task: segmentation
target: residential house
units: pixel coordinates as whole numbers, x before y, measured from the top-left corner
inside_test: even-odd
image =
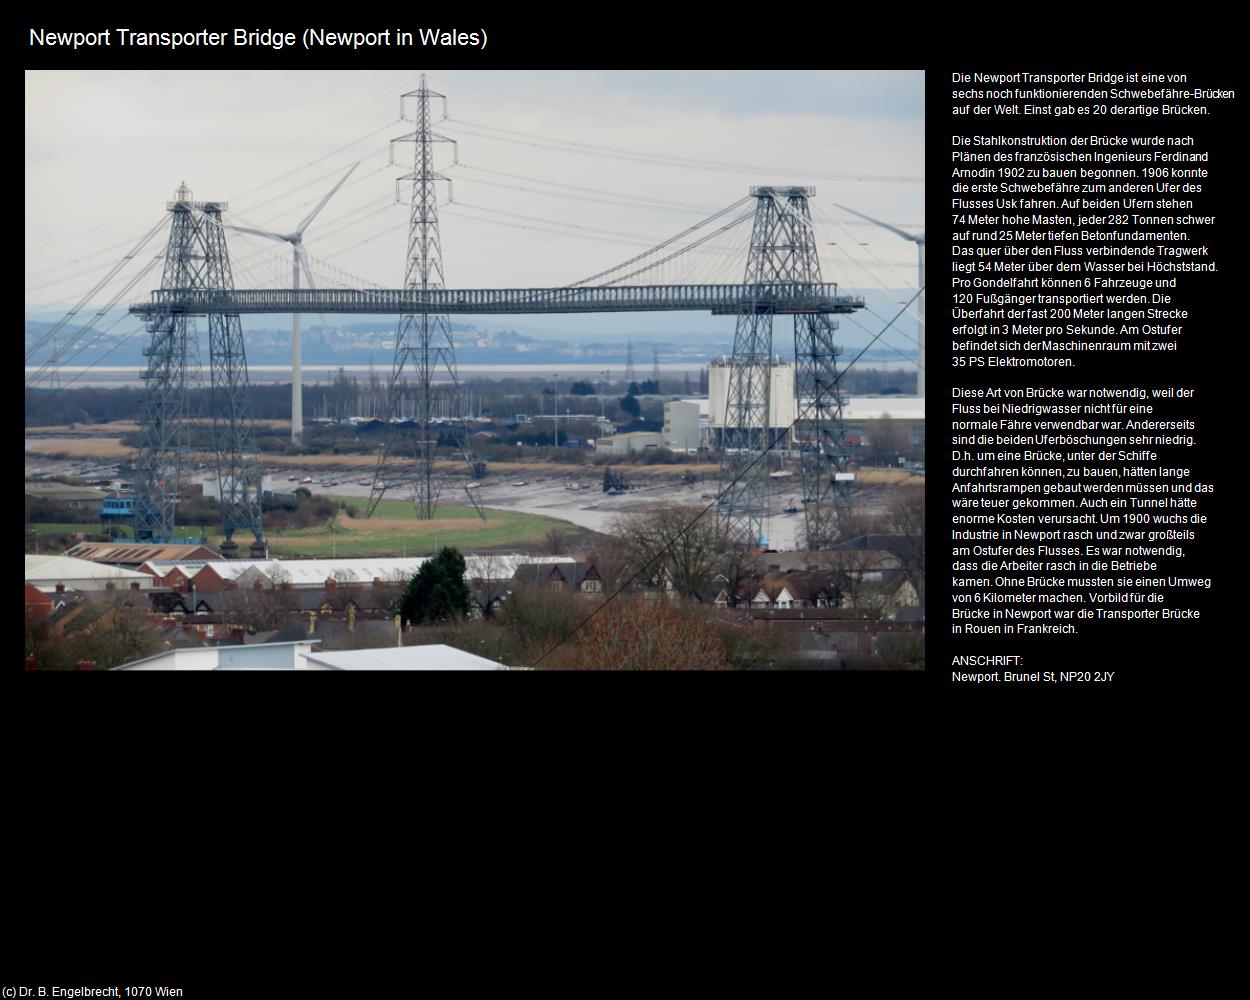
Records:
[[[602,594],[602,580],[595,566],[588,562],[571,561],[556,563],[531,563],[518,566],[513,577],[513,583],[542,586],[548,589],[591,595]]]

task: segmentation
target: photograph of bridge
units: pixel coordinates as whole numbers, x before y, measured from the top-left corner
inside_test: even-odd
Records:
[[[572,439],[573,415],[561,416],[559,374],[525,419],[546,408],[553,453],[531,457],[564,460],[565,442],[602,439],[605,456],[629,434],[643,447],[677,456],[667,432],[649,430],[648,412],[675,424],[686,396],[696,423],[683,445],[708,485],[693,515],[745,550],[822,553],[872,535],[901,498],[923,497],[923,419],[901,430],[889,411],[924,413],[924,80],[921,72],[376,72],[27,72],[27,418],[127,344],[142,345],[142,408],[129,441],[132,536],[137,543],[174,544],[192,466],[208,466],[220,515],[222,553],[267,558],[266,479],[275,470],[256,428],[257,388],[249,377],[248,342],[285,331],[290,350],[289,457],[307,453],[323,430],[305,423],[304,335],[349,350],[366,340],[377,402],[338,421],[372,420],[380,430],[336,445],[372,459],[354,466],[367,520],[402,499],[420,521],[434,522],[453,496],[484,523],[499,502],[491,442],[524,419],[481,409],[485,386],[470,385],[456,352],[509,324],[531,339],[562,335],[590,350],[615,338],[631,345],[621,370],[582,384],[599,403],[601,427]],[[713,412],[689,383],[666,386],[656,345],[649,381],[635,373],[631,343],[676,344],[698,336],[722,341]],[[896,370],[891,399],[858,400],[860,378]],[[908,591],[923,613],[923,585],[911,567]],[[789,397],[782,418],[774,393]]]

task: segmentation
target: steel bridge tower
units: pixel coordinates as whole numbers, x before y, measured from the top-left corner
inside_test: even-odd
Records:
[[[479,470],[469,454],[467,429],[461,407],[454,425],[437,426],[435,375],[442,368],[449,374],[456,404],[460,402],[459,383],[449,318],[445,313],[418,312],[403,315],[399,322],[387,406],[388,419],[403,418],[410,412],[416,422],[415,432],[397,427],[389,433],[375,469],[368,510],[371,517],[389,486],[411,480],[412,496],[419,520],[432,520],[442,484],[433,470],[440,435],[453,437],[456,451],[462,453],[472,472]],[[437,208],[436,181],[452,182],[434,169],[434,144],[456,142],[431,130],[430,97],[441,98],[446,118],[446,97],[430,91],[423,73],[418,90],[401,96],[401,117],[407,100],[416,100],[415,131],[391,142],[413,142],[415,146],[413,172],[397,180],[396,199],[401,202],[400,185],[411,180],[410,223],[405,288],[424,291],[445,288]],[[410,453],[416,469],[396,470],[392,465],[397,450]],[[486,519],[471,489],[464,490],[482,518]]]
[[[769,473],[767,450],[790,429],[770,427],[772,382],[772,313],[764,304],[747,300],[738,318],[727,388],[721,463],[719,516],[724,530],[750,545],[765,546]],[[841,349],[833,343],[838,323],[822,313],[802,313],[794,315],[795,353],[796,434],[805,507],[805,546],[814,551],[835,542],[837,528],[846,506],[850,484],[837,359]],[[808,201],[815,189],[800,187],[760,187],[750,190],[757,201],[744,284],[762,297],[778,286],[813,286],[821,283],[820,267]],[[837,311],[849,312],[859,305],[849,304]]]
[[[150,342],[144,352],[148,359],[141,446],[136,466],[135,541],[169,541],[174,538],[177,501],[184,458],[190,454],[197,413],[191,405],[191,392],[201,387],[199,350],[185,310],[158,311],[149,323]],[[251,555],[263,558],[267,551],[261,523],[261,477],[247,393],[248,378],[240,315],[208,312],[211,378],[208,402],[225,541],[221,552],[229,557],[238,551],[233,535],[240,528],[252,531]],[[162,281],[162,290],[222,292],[234,289],[221,214],[227,206],[220,202],[196,202],[184,182],[167,206],[172,218]]]

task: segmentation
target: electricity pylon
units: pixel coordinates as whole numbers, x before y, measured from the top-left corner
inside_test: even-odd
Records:
[[[808,202],[815,190],[802,187],[756,187],[750,191],[757,201],[744,281],[749,293],[738,320],[727,387],[721,463],[719,518],[725,531],[750,546],[767,546],[768,451],[790,428],[771,427],[773,374],[772,312],[766,304],[777,287],[813,286],[821,283],[820,266]],[[837,363],[840,348],[833,342],[837,323],[820,312],[794,316],[795,352],[796,435],[800,450],[799,463],[804,492],[806,548],[821,549],[832,543],[847,500],[850,482]],[[854,300],[839,299],[835,312],[850,312],[863,305]]]
[[[171,541],[175,535],[176,510],[184,457],[190,453],[190,436],[194,429],[190,393],[199,386],[199,350],[193,336],[189,337],[187,313],[173,310],[159,314],[149,323],[150,343],[144,352],[148,359],[141,447],[136,465],[135,541]],[[246,358],[239,314],[208,313],[211,375],[209,410],[224,534],[223,554],[229,556],[238,551],[233,532],[243,527],[253,533],[252,555],[263,558],[267,550],[261,523],[261,477],[249,401]],[[196,202],[184,182],[167,206],[172,218],[162,283],[163,291],[230,291],[234,288],[221,216],[227,205],[219,202]]]
[[[375,470],[368,510],[370,517],[389,487],[409,480],[418,519],[432,519],[442,485],[433,470],[439,437],[451,436],[472,471],[474,467],[467,445],[467,431],[462,410],[457,421],[440,429],[435,423],[435,399],[434,376],[441,368],[447,371],[458,403],[459,383],[448,315],[424,311],[400,317],[387,403],[388,420],[403,419],[406,401],[411,401],[416,425],[414,433],[399,423],[386,429],[387,436]],[[436,181],[452,182],[434,168],[434,143],[456,143],[431,129],[430,97],[441,98],[446,118],[446,96],[429,91],[424,74],[418,90],[401,96],[401,114],[406,100],[416,100],[415,131],[391,142],[413,142],[415,146],[413,173],[397,179],[397,201],[403,181],[411,181],[410,226],[405,288],[425,291],[445,288],[437,209]],[[402,469],[395,451],[408,451],[416,468]],[[481,517],[486,519],[471,488],[464,490]],[[406,375],[416,375],[410,382]]]

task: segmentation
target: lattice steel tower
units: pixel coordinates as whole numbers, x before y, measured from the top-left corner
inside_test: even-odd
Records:
[[[727,388],[720,479],[722,498],[718,513],[725,531],[752,545],[765,545],[770,462],[763,454],[788,428],[772,428],[772,314],[763,303],[747,302],[738,318]],[[800,452],[800,470],[804,493],[806,547],[813,550],[830,546],[845,507],[850,483],[837,361],[841,349],[833,343],[837,324],[822,313],[794,315],[795,349],[796,436]],[[774,286],[816,285],[822,280],[808,202],[815,189],[799,187],[760,187],[750,190],[757,201],[744,283],[750,289],[765,293]],[[835,312],[850,312],[862,304],[842,299]]]
[[[200,387],[199,350],[184,310],[159,313],[147,326],[152,339],[144,352],[148,359],[142,435],[136,475],[135,540],[169,541],[174,537],[177,500],[184,458],[189,455],[195,427],[191,392]],[[236,314],[208,313],[211,377],[208,401],[225,541],[221,551],[229,557],[238,550],[232,535],[241,527],[253,533],[252,556],[263,557],[267,550],[261,523],[261,477],[247,392],[248,378],[240,317]],[[229,291],[234,288],[221,216],[227,205],[219,202],[196,202],[184,182],[168,206],[172,219],[162,282],[162,290]]]
[[[451,437],[473,471],[475,467],[469,454],[454,349],[448,315],[423,312],[403,315],[399,322],[387,406],[388,418],[402,417],[410,411],[415,419],[415,431],[398,429],[388,434],[375,470],[368,510],[371,516],[389,486],[410,481],[418,519],[432,520],[442,483],[433,472],[439,437]],[[431,130],[430,97],[441,98],[446,118],[446,96],[429,91],[424,74],[418,90],[401,96],[401,117],[407,101],[414,99],[416,131],[391,142],[413,142],[415,147],[413,172],[397,180],[396,197],[401,202],[400,185],[411,180],[410,225],[405,288],[424,290],[445,288],[437,208],[436,181],[451,181],[434,169],[434,144],[456,142]],[[447,371],[453,387],[453,400],[459,413],[453,425],[436,426],[436,390],[432,380],[441,367]],[[402,469],[395,452],[409,452],[416,468]],[[472,490],[466,488],[466,493],[481,517],[485,519]],[[416,376],[410,382],[405,373]]]

